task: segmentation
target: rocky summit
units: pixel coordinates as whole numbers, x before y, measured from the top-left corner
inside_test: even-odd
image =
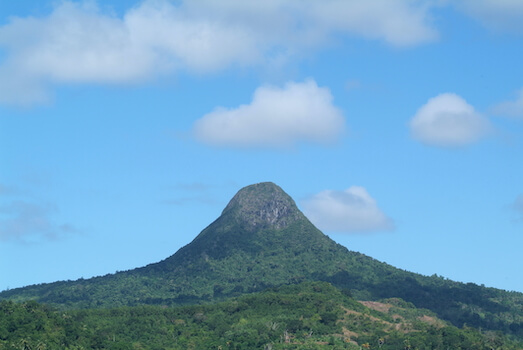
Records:
[[[328,239],[310,223],[308,219],[300,212],[292,198],[288,195],[278,186],[270,182],[264,182],[242,188],[231,200],[222,212],[221,216],[205,229],[188,245],[175,254],[172,258],[178,261],[177,264],[182,264],[186,261],[202,255],[218,259],[222,259],[241,252],[248,254],[263,253],[271,250],[275,244],[287,246],[292,249],[299,249],[300,243],[307,236],[312,239],[311,244],[317,244],[316,240]]]
[[[252,230],[271,226],[276,229],[281,229],[298,220],[304,218],[298,209],[294,201],[280,187],[273,183],[269,182],[264,182],[245,187],[238,192],[231,200],[222,213],[222,215],[234,215],[238,221],[242,222],[245,228]]]

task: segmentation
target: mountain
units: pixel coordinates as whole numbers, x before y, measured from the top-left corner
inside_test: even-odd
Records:
[[[377,300],[385,298],[401,298],[418,307],[432,310],[440,317],[460,327],[465,325],[500,331],[523,338],[523,294],[455,282],[438,277],[428,277],[398,269],[359,253],[351,251],[336,243],[316,228],[300,211],[293,200],[279,187],[272,183],[260,183],[242,188],[232,199],[217,219],[206,228],[189,244],[167,259],[144,267],[95,278],[44,284],[15,289],[0,293],[0,299],[24,300],[33,299],[42,302],[60,305],[65,308],[87,308],[125,306],[144,304],[175,305],[200,303],[221,300],[234,296],[260,291],[270,287],[309,281],[326,281],[360,300]]]

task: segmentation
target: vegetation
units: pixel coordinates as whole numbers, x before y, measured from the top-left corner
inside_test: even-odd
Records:
[[[464,349],[475,350],[506,349],[521,349],[523,345],[495,332],[481,333],[471,328],[458,329],[439,319],[431,311],[416,309],[410,304],[398,299],[385,300],[381,302],[359,303],[326,282],[308,282],[243,296],[219,303],[178,307],[144,306],[62,311],[31,301],[20,303],[9,301],[0,302],[0,349],[229,349],[436,349]]]

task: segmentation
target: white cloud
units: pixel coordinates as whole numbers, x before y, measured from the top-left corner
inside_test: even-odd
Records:
[[[302,203],[305,215],[319,228],[326,231],[349,232],[360,232],[383,231],[393,230],[395,227],[393,220],[387,217],[379,208],[375,199],[371,197],[364,187],[357,186],[353,186],[343,191],[325,190],[313,196]]]
[[[428,100],[428,102],[420,108],[410,122],[410,128],[412,136],[419,141],[429,145],[436,146],[451,147],[462,146],[473,143],[477,141],[488,134],[491,129],[489,121],[474,110],[473,106],[469,105],[463,98],[455,94],[449,93],[444,93]]]
[[[479,20],[482,24],[491,29],[497,31],[509,32],[519,34],[523,34],[523,2],[520,0],[462,0],[458,1],[454,1],[457,8],[462,10],[469,15]]]
[[[251,103],[247,105],[242,105],[234,109],[219,108],[212,112],[205,115],[194,123],[194,133],[197,139],[207,144],[227,146],[268,147],[286,147],[301,141],[308,141],[324,143],[332,142],[343,132],[345,123],[341,111],[332,104],[332,95],[327,88],[319,87],[312,79],[302,83],[288,83],[282,88],[267,86],[258,88],[255,92]]]
[[[0,49],[4,49],[5,57],[0,64],[0,103],[28,104],[45,102],[48,98],[49,88],[57,84],[84,83],[106,84],[111,83],[125,84],[153,78],[159,75],[184,70],[200,73],[214,72],[234,65],[249,66],[280,60],[305,50],[316,49],[326,44],[335,36],[353,36],[382,41],[394,46],[410,46],[433,40],[438,35],[430,26],[427,6],[420,1],[394,0],[361,1],[357,0],[328,0],[320,2],[313,0],[272,0],[260,2],[247,2],[239,0],[209,1],[211,0],[172,2],[165,0],[146,0],[125,13],[122,18],[103,13],[93,1],[81,2],[62,1],[46,18],[11,18],[8,23],[0,27]]]
[[[492,110],[493,113],[500,115],[514,118],[523,119],[523,88],[517,92],[516,99],[512,101],[506,101],[499,104],[495,106]]]
[[[69,83],[116,83],[120,84],[141,82],[161,74],[183,69],[200,72],[214,71],[235,63],[251,63],[256,61],[257,50],[248,32],[232,26],[203,18],[193,18],[167,1],[147,1],[127,12],[122,19],[104,14],[91,2],[79,3],[63,2],[46,18],[15,18],[8,24],[0,28],[0,47],[5,47],[7,55],[0,69],[0,103],[30,104],[47,101],[49,85]]]
[[[32,243],[50,240],[54,240],[69,234],[78,232],[74,227],[68,224],[62,224],[58,225],[52,222],[50,215],[56,210],[52,206],[46,205],[41,205],[24,201],[15,201],[0,208],[0,241],[10,241],[26,243]]]

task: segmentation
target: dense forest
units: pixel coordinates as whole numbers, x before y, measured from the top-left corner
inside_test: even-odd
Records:
[[[307,282],[301,284],[286,286],[235,298],[220,303],[175,307],[145,305],[141,306],[100,309],[61,310],[32,301],[18,303],[11,301],[0,301],[0,349],[71,349],[284,349],[355,349],[405,350],[425,349],[510,350],[523,349],[523,344],[499,332],[481,331],[466,326],[460,329],[440,319],[431,311],[416,308],[411,304],[399,299],[390,299],[377,302],[358,302],[349,295],[325,282]]]

